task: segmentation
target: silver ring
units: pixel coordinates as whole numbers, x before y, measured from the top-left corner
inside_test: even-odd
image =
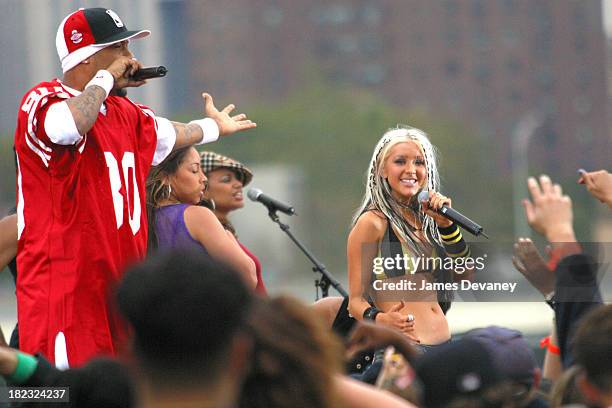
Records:
[[[407,321],[410,322],[414,321],[414,315],[410,314],[408,314],[407,317]]]

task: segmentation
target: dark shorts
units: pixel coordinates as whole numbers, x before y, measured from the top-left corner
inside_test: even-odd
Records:
[[[384,349],[379,349],[375,351],[373,360],[371,365],[368,366],[362,373],[356,374],[350,374],[351,378],[370,384],[374,385],[383,365],[384,355]],[[414,346],[420,354],[424,354],[442,346],[449,344],[452,340],[451,338],[445,342],[435,345],[415,344]]]

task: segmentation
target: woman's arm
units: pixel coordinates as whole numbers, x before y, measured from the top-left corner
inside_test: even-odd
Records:
[[[363,383],[338,374],[334,376],[334,385],[343,406],[355,408],[376,406],[390,408],[415,408],[415,405],[387,391],[375,388],[369,384]]]
[[[365,212],[358,220],[356,224],[349,234],[347,245],[348,278],[349,290],[349,312],[356,320],[362,320],[364,311],[371,306],[366,300],[363,292],[364,286],[363,279],[368,283],[371,279],[371,272],[370,268],[377,253],[377,246],[381,239],[384,233],[384,229],[380,224],[383,220],[376,220],[377,216],[371,212]]]
[[[11,260],[16,257],[17,253],[18,240],[17,239],[17,215],[13,214],[5,217],[0,220],[0,273],[4,270]],[[2,330],[0,328],[0,346],[7,346]]]
[[[555,382],[561,375],[563,371],[563,367],[561,363],[560,352],[556,331],[556,326],[553,320],[553,323],[551,333],[548,339],[548,344],[546,344],[546,349],[543,366],[542,375],[543,378]]]
[[[17,253],[17,247],[18,243],[17,238],[17,215],[13,214],[5,217],[0,220],[0,272],[5,268],[12,259],[16,257]]]
[[[349,282],[349,312],[356,320],[362,320],[364,312],[371,306],[365,299],[363,282],[370,282],[372,273],[373,261],[378,252],[378,246],[384,235],[386,227],[386,220],[371,211],[363,214],[359,219],[348,236],[347,251]],[[386,312],[379,312],[374,321],[392,326],[413,339],[414,321],[407,322],[407,314],[403,315],[398,311],[404,307],[404,302],[400,302]]]
[[[240,273],[249,287],[254,288],[257,283],[255,262],[242,250],[234,238],[230,238],[225,230],[212,211],[206,208],[198,206],[190,206],[185,211],[185,223],[191,236],[201,243],[213,258],[225,263]]]

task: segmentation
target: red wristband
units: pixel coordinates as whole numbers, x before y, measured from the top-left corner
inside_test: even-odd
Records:
[[[559,347],[553,344],[552,344],[550,336],[549,336],[542,338],[540,342],[540,348],[546,348],[548,352],[549,352],[556,355],[560,355],[561,351]]]

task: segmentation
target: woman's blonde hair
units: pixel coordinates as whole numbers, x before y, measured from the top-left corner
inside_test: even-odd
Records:
[[[393,146],[406,142],[415,142],[423,152],[427,176],[425,189],[429,191],[440,191],[440,181],[437,164],[437,154],[426,133],[419,129],[404,125],[399,125],[395,128],[389,129],[378,142],[374,150],[367,175],[366,191],[361,205],[354,215],[352,222],[353,227],[360,216],[368,210],[377,210],[383,213],[400,234],[403,241],[407,243],[415,253],[421,252],[416,243],[421,240],[415,236],[413,227],[408,224],[401,212],[407,207],[397,201],[392,195],[391,187],[383,174],[384,165]],[[418,209],[417,195],[412,198],[411,209],[415,216],[420,219],[428,243],[432,238],[437,244],[442,245],[436,225],[432,217],[422,214]]]

